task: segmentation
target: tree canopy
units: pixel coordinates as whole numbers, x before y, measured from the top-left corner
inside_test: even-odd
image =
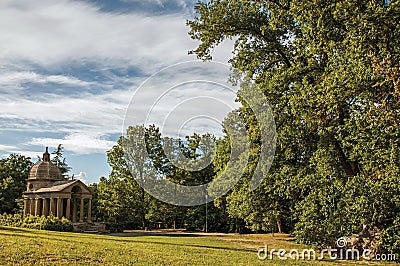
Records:
[[[64,148],[62,144],[60,144],[56,147],[58,148],[51,153],[52,155],[56,155],[51,159],[52,163],[56,165],[59,169],[63,177],[67,177],[68,176],[68,172],[71,170],[71,167],[69,167],[66,161],[66,158],[63,156]]]
[[[275,117],[277,132],[277,150],[273,166],[267,175],[262,187],[251,193],[241,188],[227,197],[231,215],[244,218],[249,226],[257,224],[263,228],[271,220],[288,218],[285,226],[294,232],[298,240],[307,243],[326,243],[344,234],[350,234],[360,230],[362,224],[372,224],[384,229],[393,227],[400,209],[399,193],[400,175],[399,129],[400,113],[399,67],[400,57],[400,1],[391,1],[386,5],[379,1],[323,1],[319,0],[303,1],[245,1],[211,0],[206,3],[200,2],[195,7],[196,17],[188,23],[191,38],[200,41],[200,45],[191,52],[204,60],[211,60],[213,49],[227,39],[235,40],[231,65],[256,82],[267,98]],[[257,134],[254,116],[241,98],[243,106],[240,111],[247,120],[250,134]],[[348,217],[350,211],[355,217]]]
[[[8,157],[0,160],[0,213],[18,213],[22,211],[23,202],[22,199],[22,192],[26,190],[26,180],[28,177],[30,168],[34,165],[29,158],[21,155],[12,154]]]

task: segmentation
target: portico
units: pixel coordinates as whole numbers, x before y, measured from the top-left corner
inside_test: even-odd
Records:
[[[58,168],[50,160],[50,155],[46,147],[46,151],[43,155],[43,160],[34,165],[31,170],[27,182],[27,191],[23,192],[24,202],[24,215],[47,216],[52,215],[60,218],[65,217],[73,222],[92,222],[91,210],[92,204],[92,196],[90,191],[86,185],[79,180],[71,180],[63,178]]]
[[[91,222],[92,219],[91,214],[91,206],[92,196],[88,193],[67,192],[68,188],[61,191],[55,191],[59,188],[57,187],[46,188],[42,190],[55,190],[42,193],[39,191],[29,194],[25,192],[24,205],[24,216],[31,214],[37,216],[47,216],[52,215],[59,218],[65,217],[73,222],[82,222],[84,221]],[[75,189],[78,186],[83,186],[79,180],[74,180],[74,182],[69,182],[61,185],[68,185]]]

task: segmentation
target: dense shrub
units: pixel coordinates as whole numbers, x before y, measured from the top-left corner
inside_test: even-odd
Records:
[[[58,231],[72,231],[73,229],[72,223],[68,219],[64,218],[59,218],[52,216],[44,217],[46,216],[34,216],[30,215],[22,218],[20,214],[10,215],[12,214],[4,214],[0,216],[0,225],[7,226],[19,227],[35,229],[43,230]]]
[[[0,225],[4,226],[21,227],[22,223],[22,218],[20,214],[16,214],[12,215],[13,214],[8,214],[4,213],[3,215],[0,215]]]
[[[391,253],[394,254],[400,254],[400,218],[398,217],[397,217],[392,226],[389,227],[383,231],[383,247]],[[397,257],[397,260],[400,261],[400,257]]]

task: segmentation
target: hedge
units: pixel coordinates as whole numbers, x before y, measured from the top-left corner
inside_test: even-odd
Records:
[[[5,226],[19,227],[26,228],[42,230],[59,231],[72,231],[73,229],[72,223],[68,219],[64,218],[58,218],[51,215],[46,217],[44,216],[34,216],[30,215],[23,217],[19,214],[8,214],[4,213],[3,215],[0,215],[0,225]]]

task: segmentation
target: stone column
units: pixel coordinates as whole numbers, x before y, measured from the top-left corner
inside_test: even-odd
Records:
[[[28,198],[24,198],[24,206],[23,217],[26,217],[29,213],[29,206],[30,208],[29,204],[29,200]]]
[[[34,203],[34,199],[29,199],[29,206],[28,211],[29,209],[29,214],[32,215],[35,213],[35,205],[32,203]]]
[[[44,216],[46,216],[45,209],[45,204],[46,200],[44,197],[42,200],[42,205],[41,214]]]
[[[41,208],[40,204],[40,200],[41,199],[37,198],[35,200],[35,211],[34,215],[36,216],[40,216],[40,211],[41,210],[40,206]]]
[[[62,218],[62,198],[59,198],[58,196],[57,201],[57,216],[58,218]]]
[[[35,213],[35,199],[30,199],[30,206],[29,213],[30,215],[34,215]]]
[[[66,215],[64,216],[68,219],[70,219],[70,198],[67,198],[66,211]]]
[[[47,216],[49,216],[49,199],[45,198],[43,200],[43,204],[42,215]]]
[[[77,203],[76,198],[73,198],[73,211],[72,222],[75,223],[77,222]]]
[[[92,199],[88,199],[88,211],[87,209],[88,216],[87,221],[90,222],[92,221],[91,213],[91,209]]]
[[[48,197],[45,202],[46,202],[45,208],[46,214],[48,217],[50,214],[50,200]]]
[[[83,222],[84,220],[84,200],[85,199],[81,198],[80,203],[80,217],[79,222]]]
[[[61,219],[64,215],[64,198],[60,198],[61,204],[61,208],[60,213],[61,211],[61,217],[60,217]]]
[[[55,209],[56,205],[55,207],[55,200],[52,196],[50,199],[50,213],[54,216],[56,216]]]

